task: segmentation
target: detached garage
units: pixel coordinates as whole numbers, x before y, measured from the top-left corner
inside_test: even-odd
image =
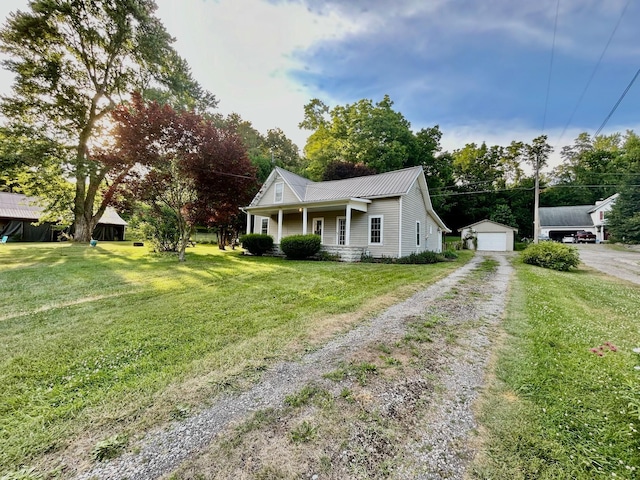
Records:
[[[479,251],[514,251],[514,237],[518,230],[512,227],[488,220],[483,220],[457,230],[461,233],[462,240],[466,242],[466,247],[470,249],[476,249]]]

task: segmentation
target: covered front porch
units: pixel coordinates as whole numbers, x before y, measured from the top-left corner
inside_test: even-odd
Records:
[[[352,198],[339,201],[330,201],[301,204],[279,205],[247,208],[247,233],[260,233],[273,235],[275,245],[279,245],[282,238],[287,236],[299,234],[315,234],[320,236],[324,251],[339,255],[346,260],[345,256],[352,257],[356,255],[359,258],[367,244],[366,232],[362,232],[362,224],[366,222],[366,214],[371,201],[366,199]]]

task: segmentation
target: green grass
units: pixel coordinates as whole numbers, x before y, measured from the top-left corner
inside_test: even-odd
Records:
[[[222,388],[230,388],[259,373],[276,358],[302,353],[322,333],[341,329],[341,320],[330,321],[346,313],[358,319],[357,312],[372,312],[444,276],[471,257],[465,254],[457,262],[428,265],[347,264],[332,262],[295,262],[272,258],[242,257],[239,251],[220,252],[215,246],[200,245],[188,251],[186,264],[178,264],[174,257],[150,254],[147,249],[126,244],[101,242],[96,248],[71,244],[7,244],[0,247],[0,464],[3,468],[17,470],[20,465],[45,463],[72,442],[84,438],[94,443],[83,449],[88,453],[93,445],[116,434],[133,435],[151,425],[171,420],[177,409],[191,411]]]
[[[518,263],[516,283],[511,289],[511,298],[505,322],[506,335],[499,350],[494,380],[484,400],[480,419],[485,428],[484,453],[474,466],[474,478],[552,479],[635,478],[640,477],[640,419],[629,407],[630,398],[640,402],[640,373],[633,368],[640,363],[640,356],[631,351],[640,345],[640,287],[616,281],[592,271],[558,272]]]

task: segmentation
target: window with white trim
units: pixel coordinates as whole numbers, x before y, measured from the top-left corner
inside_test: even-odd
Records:
[[[419,247],[421,246],[421,223],[420,221],[416,221],[416,246]]]
[[[282,182],[277,182],[279,183],[275,183],[274,192],[274,202],[277,203],[282,203],[283,201],[284,183]]]
[[[375,216],[369,216],[369,244],[374,245],[381,245],[383,237],[383,218],[380,214]]]
[[[346,245],[346,217],[337,217],[337,225],[336,227],[337,237],[336,241],[337,245]]]
[[[265,235],[268,234],[268,227],[269,219],[267,218],[262,218],[261,221],[261,234]]]

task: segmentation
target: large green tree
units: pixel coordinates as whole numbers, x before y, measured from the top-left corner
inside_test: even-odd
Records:
[[[625,163],[621,157],[623,152],[620,134],[592,137],[586,133],[582,133],[575,139],[573,144],[563,148],[561,152],[563,162],[551,172],[551,186],[541,194],[541,205],[548,206],[579,205],[592,204],[596,201],[610,196],[617,191],[617,186],[626,169]]]
[[[618,187],[619,195],[609,215],[607,221],[610,232],[615,239],[629,243],[640,243],[640,137],[632,131],[628,131],[625,136],[621,154],[619,158],[619,163],[624,166],[625,174],[620,174]]]
[[[1,98],[0,110],[12,124],[27,125],[44,133],[47,137],[68,148],[67,153],[60,161],[75,186],[73,205],[76,240],[88,241],[95,226],[104,212],[108,202],[100,199],[100,190],[108,182],[112,184],[122,178],[122,172],[115,171],[116,164],[104,163],[92,154],[96,145],[100,143],[108,115],[122,99],[136,89],[185,109],[205,109],[215,105],[215,99],[194,81],[186,63],[172,47],[173,40],[154,13],[157,7],[153,0],[31,0],[27,11],[18,11],[10,15],[0,33],[0,49],[8,56],[3,65],[15,75],[12,95]]]
[[[374,170],[378,173],[395,170],[405,167],[430,164],[439,148],[440,132],[437,126],[424,130],[417,136],[412,132],[410,123],[401,113],[394,110],[392,100],[386,94],[381,101],[376,103],[368,99],[362,99],[352,104],[340,105],[331,109],[319,99],[312,99],[304,108],[305,116],[299,127],[312,131],[303,150],[308,161],[307,174],[314,179],[321,179],[328,165],[343,162],[363,165]]]

